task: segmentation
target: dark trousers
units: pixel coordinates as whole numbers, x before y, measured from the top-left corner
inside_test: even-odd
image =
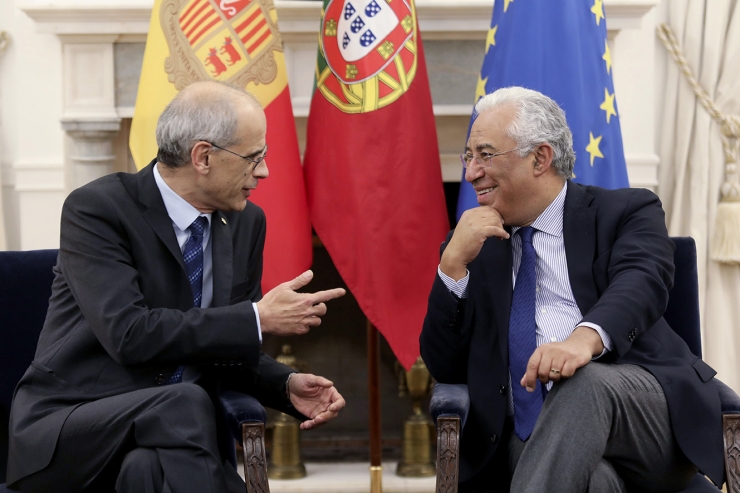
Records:
[[[23,492],[105,492],[109,491],[149,493],[168,492],[176,493],[203,492],[243,492],[246,486],[232,466],[222,461],[217,444],[214,406],[207,392],[196,384],[183,383],[141,390],[94,401],[81,405],[71,413],[63,427],[50,466],[22,480],[20,485]]]
[[[655,492],[681,492],[696,474],[696,467],[687,460],[673,437],[668,408],[662,388],[655,378],[643,368],[630,365],[612,365],[592,362],[577,371],[573,377],[554,385],[545,402],[533,432],[526,442],[522,442],[513,434],[511,420],[507,419],[502,442],[493,458],[479,475],[459,487],[461,493],[510,491],[514,493],[531,493],[544,491],[616,493],[648,491]]]

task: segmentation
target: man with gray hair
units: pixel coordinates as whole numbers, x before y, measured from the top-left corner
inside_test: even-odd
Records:
[[[471,406],[461,440],[460,491],[571,492],[681,491],[699,470],[719,484],[722,480],[722,445],[719,400],[710,381],[716,372],[693,354],[662,317],[673,281],[673,244],[667,234],[661,202],[652,192],[642,189],[607,190],[571,182],[575,153],[564,113],[554,101],[538,92],[510,86],[480,99],[464,155],[465,177],[476,191],[479,207],[466,211],[445,241],[420,340],[422,357],[438,382],[468,384]]]
[[[158,158],[137,174],[119,173],[103,177],[70,193],[62,212],[60,249],[49,307],[34,360],[17,387],[10,415],[8,484],[23,491],[216,492],[244,492],[245,485],[234,469],[221,459],[217,443],[213,397],[221,390],[235,390],[253,395],[265,404],[303,419],[302,429],[309,429],[333,419],[346,403],[328,379],[297,372],[260,352],[263,334],[303,335],[326,314],[326,302],[345,293],[341,288],[313,293],[295,293],[312,279],[310,270],[262,295],[260,287],[266,224],[263,211],[247,200],[260,179],[268,177],[265,114],[257,101],[241,89],[214,82],[196,82],[185,88],[164,110],[157,127]]]

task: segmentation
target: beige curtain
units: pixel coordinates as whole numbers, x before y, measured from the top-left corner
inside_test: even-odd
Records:
[[[0,168],[0,251],[7,250],[7,244],[5,223],[3,193],[2,171]],[[4,31],[0,31],[0,61],[5,50],[9,42],[9,35]]]
[[[704,359],[719,372],[718,377],[735,390],[740,392],[740,362],[736,357],[740,348],[740,265],[719,263],[709,258],[709,251],[724,173],[725,161],[720,136],[720,127],[700,104],[673,60],[668,58],[660,148],[661,160],[659,193],[666,209],[669,234],[691,236],[697,241]],[[697,79],[721,112],[725,114],[740,114],[740,8],[738,0],[670,0],[668,25],[672,28]]]

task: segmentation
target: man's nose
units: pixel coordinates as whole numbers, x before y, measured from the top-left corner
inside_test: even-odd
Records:
[[[254,168],[253,172],[253,176],[257,178],[262,179],[269,177],[269,170],[267,165],[266,158],[265,158]]]
[[[483,166],[481,166],[478,164],[476,159],[472,159],[468,166],[465,169],[465,180],[471,183],[476,179],[484,175],[485,174]]]

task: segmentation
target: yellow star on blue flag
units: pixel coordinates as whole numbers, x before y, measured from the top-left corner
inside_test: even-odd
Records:
[[[476,98],[506,86],[521,86],[540,91],[555,100],[563,109],[572,132],[576,158],[573,181],[608,188],[629,187],[624,155],[618,109],[611,72],[612,60],[607,41],[607,24],[603,0],[569,0],[560,2],[551,1],[529,2],[524,9],[518,2],[495,1],[490,25],[491,29],[486,41],[486,53],[476,88]],[[467,209],[478,205],[471,185],[462,180],[458,203],[458,217]]]

